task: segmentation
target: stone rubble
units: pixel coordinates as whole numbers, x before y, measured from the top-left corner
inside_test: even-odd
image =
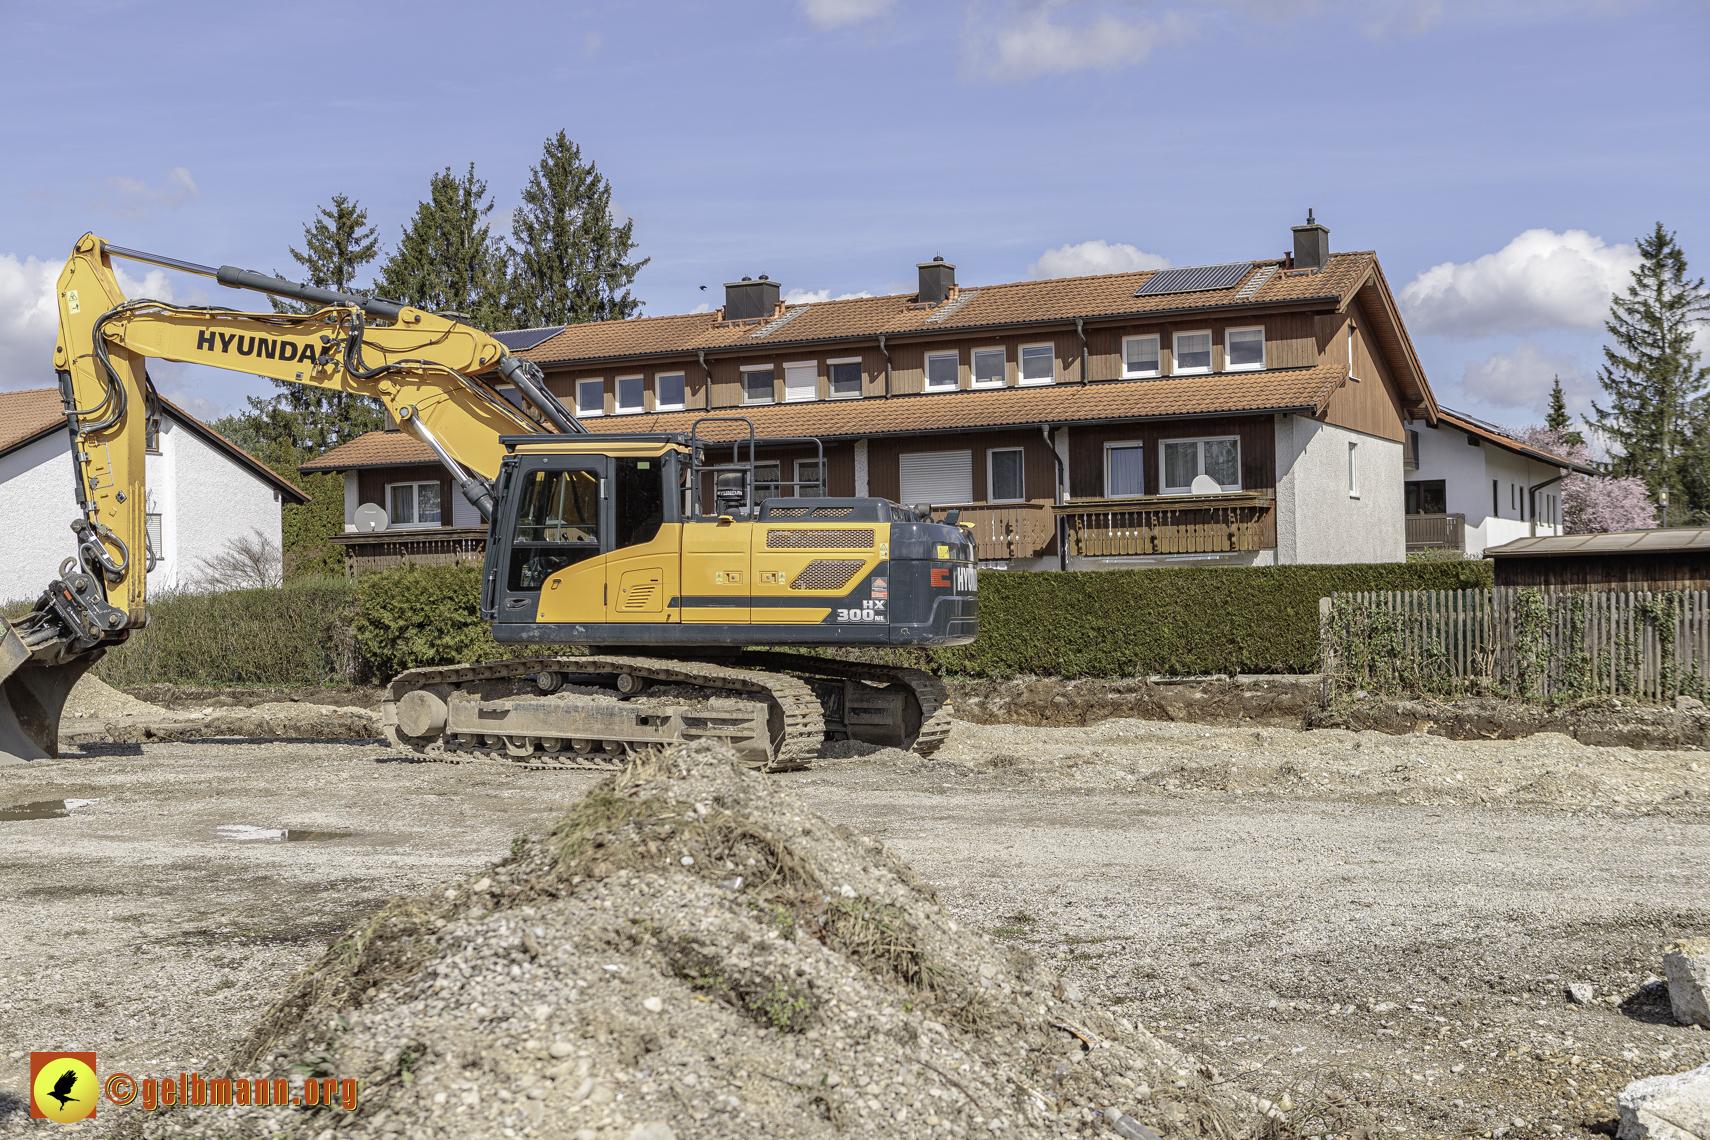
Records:
[[[1663,960],[1672,1010],[1677,1021],[1684,1025],[1694,1025],[1710,1030],[1710,938],[1679,942],[1665,954]]]
[[[1617,1140],[1710,1140],[1710,1063],[1688,1072],[1656,1076],[1633,1082],[1618,1096],[1619,1122]]]

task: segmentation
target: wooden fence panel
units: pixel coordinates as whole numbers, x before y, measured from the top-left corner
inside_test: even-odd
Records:
[[[1540,697],[1576,692],[1631,696],[1665,702],[1687,691],[1702,698],[1710,681],[1710,590],[1630,593],[1547,591],[1516,587],[1497,587],[1479,590],[1364,592],[1336,595],[1323,601],[1325,672],[1360,668],[1353,653],[1334,660],[1332,623],[1339,607],[1387,621],[1411,675],[1436,677],[1447,687],[1462,687],[1480,678],[1514,693],[1524,687]]]

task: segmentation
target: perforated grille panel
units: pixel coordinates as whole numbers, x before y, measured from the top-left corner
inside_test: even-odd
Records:
[[[870,529],[828,530],[790,530],[772,529],[767,532],[767,548],[772,549],[824,549],[829,548],[872,549],[875,544],[874,531]]]
[[[864,565],[864,559],[822,559],[811,562],[790,584],[790,589],[841,589]]]
[[[809,508],[797,507],[782,508],[778,507],[772,507],[767,509],[769,515],[775,517],[787,517],[794,518],[803,516],[809,513]]]
[[[777,518],[801,518],[807,516],[815,518],[836,518],[845,517],[853,513],[854,508],[848,507],[781,507],[773,506],[767,508],[768,517]]]
[[[623,611],[644,611],[653,607],[659,587],[657,583],[647,582],[628,587],[620,601],[618,608]]]

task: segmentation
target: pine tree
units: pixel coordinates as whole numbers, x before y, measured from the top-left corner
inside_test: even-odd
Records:
[[[1564,442],[1576,445],[1584,445],[1584,439],[1582,434],[1571,429],[1572,420],[1566,409],[1564,393],[1557,374],[1554,380],[1545,427],[1558,433]]]
[[[431,177],[429,198],[419,204],[394,253],[381,268],[377,290],[384,296],[428,311],[458,313],[484,331],[512,325],[504,303],[507,255],[503,244],[491,236],[486,217],[495,207],[488,198],[486,181],[476,178],[472,162],[464,176],[455,176],[449,167]]]
[[[530,179],[521,196],[524,204],[512,213],[512,232],[517,248],[512,252],[511,311],[518,328],[626,318],[635,314],[642,305],[628,289],[649,259],[626,261],[634,249],[633,218],[617,226],[612,218],[610,184],[591,162],[584,163],[578,146],[562,131],[546,142],[540,163],[531,168]]]
[[[1710,413],[1703,391],[1710,375],[1693,346],[1694,325],[1710,317],[1710,297],[1701,278],[1694,282],[1687,277],[1687,262],[1673,235],[1658,222],[1652,234],[1637,241],[1642,260],[1624,296],[1615,296],[1606,328],[1613,343],[1605,347],[1605,364],[1597,377],[1610,401],[1607,409],[1593,402],[1594,422],[1587,420],[1612,444],[1611,474],[1642,478],[1653,498],[1665,486],[1671,493],[1671,501],[1698,515],[1710,510],[1710,486],[1706,486],[1702,467],[1709,442],[1703,435]]]
[[[282,462],[301,462],[384,424],[384,410],[378,401],[344,392],[275,380],[279,393],[267,401],[250,397],[245,430],[264,439],[262,450]],[[315,219],[303,226],[304,248],[288,247],[307,284],[344,292],[355,292],[357,273],[380,253],[376,228],[369,226],[367,211],[347,195],[334,194],[328,206],[317,207]],[[277,312],[313,312],[320,306],[272,299]]]

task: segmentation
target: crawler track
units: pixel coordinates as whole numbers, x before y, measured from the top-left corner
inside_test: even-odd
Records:
[[[523,756],[502,747],[470,746],[444,735],[423,739],[406,736],[398,728],[396,703],[409,691],[431,687],[523,680],[548,669],[574,683],[578,675],[628,674],[656,682],[687,685],[761,697],[769,706],[770,760],[749,765],[763,771],[780,772],[806,768],[816,756],[826,730],[824,711],[807,679],[856,680],[882,688],[904,685],[918,706],[920,721],[911,749],[929,756],[941,746],[951,726],[947,689],[935,676],[917,669],[856,663],[792,653],[754,652],[741,654],[734,666],[688,660],[610,655],[542,658],[410,670],[393,679],[383,706],[384,730],[389,741],[398,749],[435,762],[504,762],[538,770],[622,768],[626,753],[550,751],[535,746],[539,738],[519,739],[530,751]]]

